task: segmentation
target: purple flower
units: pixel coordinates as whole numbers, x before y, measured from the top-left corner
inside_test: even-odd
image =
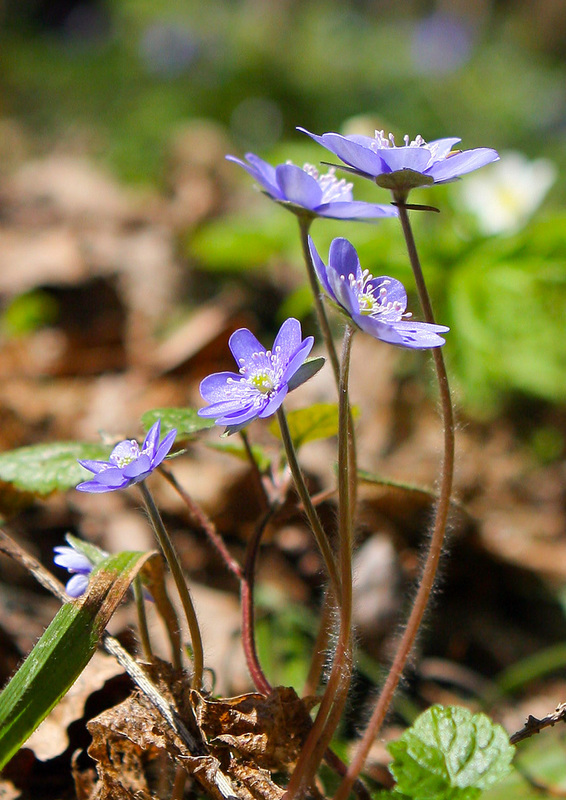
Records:
[[[54,548],[55,553],[54,560],[55,564],[66,569],[72,576],[67,583],[65,589],[66,593],[71,597],[76,598],[82,595],[86,591],[89,580],[89,576],[94,566],[92,562],[82,553],[71,546],[59,546]]]
[[[366,270],[362,271],[356,250],[349,241],[343,238],[335,238],[330,246],[328,267],[323,262],[309,236],[309,247],[318,277],[329,298],[352,319],[359,328],[376,338],[394,345],[415,349],[419,349],[442,346],[446,341],[438,334],[450,329],[440,325],[409,321],[410,314],[406,314],[407,298],[403,285],[396,279],[384,276],[375,278]]]
[[[80,483],[76,488],[80,491],[95,493],[106,492],[126,488],[145,479],[154,469],[160,465],[172,447],[176,434],[176,429],[171,430],[160,443],[160,419],[149,430],[141,449],[135,440],[125,440],[115,446],[108,461],[86,460],[78,460],[81,465],[95,474],[94,478],[88,481]]]
[[[247,153],[245,157],[249,164],[228,154],[227,159],[243,167],[261,186],[266,193],[275,201],[289,208],[293,213],[337,219],[358,220],[397,216],[397,211],[393,206],[376,204],[353,200],[352,185],[343,179],[339,180],[335,177],[335,171],[332,167],[327,174],[320,175],[314,166],[307,164],[302,168],[289,162],[274,167],[252,153]]]
[[[248,329],[242,328],[233,333],[229,341],[229,347],[239,367],[239,374],[230,372],[216,373],[205,378],[200,385],[201,396],[211,405],[199,410],[198,414],[203,417],[215,418],[216,425],[227,425],[229,434],[235,432],[254,419],[270,416],[280,407],[287,393],[301,384],[315,373],[323,364],[324,359],[314,359],[304,364],[315,341],[311,335],[303,340],[299,320],[290,318],[283,323],[275,340],[272,351],[266,350]]]
[[[336,155],[350,167],[352,172],[374,180],[378,185],[396,192],[406,193],[413,188],[452,181],[465,174],[499,159],[496,150],[488,148],[479,148],[467,151],[451,151],[452,147],[462,140],[458,138],[444,138],[427,143],[420,135],[410,142],[408,135],[404,137],[404,145],[396,147],[393,135],[385,137],[383,131],[376,131],[375,137],[356,135],[343,136],[336,133],[328,133],[318,136],[302,128],[298,128]]]

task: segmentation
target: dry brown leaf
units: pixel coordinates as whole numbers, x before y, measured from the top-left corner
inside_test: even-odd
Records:
[[[294,762],[311,727],[311,721],[306,703],[299,698],[293,688],[277,687],[268,696],[252,693],[229,699],[208,699],[195,692],[190,693],[193,699],[198,725],[213,750],[229,747],[235,749],[243,757],[252,759],[257,766],[278,770]]]

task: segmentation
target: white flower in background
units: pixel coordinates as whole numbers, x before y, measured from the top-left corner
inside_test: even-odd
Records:
[[[458,186],[460,199],[465,208],[475,216],[480,230],[487,235],[513,232],[522,228],[541,204],[556,179],[558,171],[554,163],[546,159],[538,159],[531,162],[523,153],[510,151],[501,154],[500,161],[496,169],[469,177]]]

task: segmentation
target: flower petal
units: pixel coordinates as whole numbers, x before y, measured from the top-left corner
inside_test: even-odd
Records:
[[[310,353],[314,344],[314,337],[310,336],[305,339],[297,351],[292,356],[289,360],[282,377],[282,383],[288,384],[288,382],[304,362]]]
[[[77,598],[85,592],[88,586],[89,580],[88,575],[76,574],[70,578],[65,587],[65,591],[68,596],[75,598]]]
[[[408,169],[421,173],[425,171],[431,161],[431,154],[427,148],[423,147],[385,147],[379,150],[380,156],[385,166],[384,172],[394,172],[399,170]]]
[[[78,463],[85,468],[93,473],[97,474],[107,469],[110,465],[108,461],[93,460],[83,459],[78,459]]]
[[[114,465],[118,465],[122,461],[129,461],[138,457],[140,453],[139,444],[134,440],[124,440],[116,445],[111,453],[109,461]]]
[[[273,414],[282,404],[288,392],[288,385],[285,382],[273,396],[271,396],[268,403],[258,415],[261,418],[265,418]]]
[[[390,325],[395,331],[399,335],[403,338],[403,342],[401,346],[412,349],[422,349],[441,346],[445,344],[445,339],[437,334],[440,332],[444,333],[450,329],[445,326],[435,325],[423,322],[401,321]]]
[[[177,433],[177,429],[172,429],[164,438],[160,444],[152,460],[152,469],[154,469],[161,464],[169,452],[175,440]]]
[[[63,546],[59,546],[54,548],[55,555],[53,560],[56,565],[75,572],[88,573],[92,570],[93,566],[91,562],[84,554],[77,551],[71,547]]]
[[[218,403],[227,400],[234,395],[234,386],[239,384],[242,379],[240,374],[229,372],[219,372],[208,376],[202,380],[199,389],[201,396],[209,403]],[[201,414],[202,409],[197,413]]]
[[[379,291],[381,287],[385,288],[387,293],[384,299],[385,306],[383,311],[378,311],[380,321],[387,322],[399,321],[406,310],[407,304],[407,295],[404,286],[400,281],[388,276],[379,276],[367,281],[366,288],[374,290],[374,296],[379,297]],[[387,309],[386,306],[394,303],[396,307]]]
[[[362,201],[350,201],[348,202],[338,201],[323,204],[314,209],[317,215],[323,217],[333,219],[357,220],[368,219],[373,219],[398,216],[398,212],[395,207],[382,204],[375,204]]]
[[[266,395],[261,398],[261,403],[252,403],[246,406],[239,405],[234,412],[226,414],[216,420],[216,424],[230,426],[250,422],[259,416],[260,413],[268,402],[268,397]]]
[[[445,160],[436,163],[426,172],[434,178],[435,182],[444,182],[452,180],[462,175],[480,168],[499,159],[499,155],[495,150],[488,148],[479,148],[462,152],[446,158]]]
[[[283,197],[288,201],[305,208],[311,210],[315,209],[322,201],[322,190],[317,180],[299,167],[291,164],[284,164],[278,166],[275,171],[277,183],[281,190]]]
[[[331,244],[329,252],[329,264],[327,272],[329,282],[337,302],[350,314],[357,313],[359,309],[359,303],[357,295],[350,285],[350,274],[357,280],[361,278],[361,268],[357,252],[351,243],[346,238],[335,238]]]
[[[114,485],[110,486],[100,481],[99,476],[89,481],[81,483],[76,486],[76,490],[91,493],[100,493],[118,490],[129,485],[129,482],[125,479],[118,485]]]
[[[256,353],[265,352],[265,348],[247,328],[242,328],[235,331],[231,336],[229,340],[229,347],[239,367],[244,364],[248,363]]]
[[[160,436],[161,421],[159,418],[151,427],[148,432],[145,439],[142,447],[142,451],[147,452],[154,453],[157,448],[159,442]]]
[[[431,141],[427,145],[433,156],[433,160],[436,161],[446,158],[452,147],[461,142],[461,138],[445,138]]]
[[[285,200],[277,184],[275,176],[275,169],[269,164],[253,154],[249,152],[246,157],[250,164],[247,164],[243,161],[231,155],[227,155],[226,159],[241,166],[276,200]]]
[[[294,318],[288,318],[282,325],[278,333],[274,342],[272,351],[280,365],[286,364],[293,354],[301,344],[302,339],[301,326],[299,321]]]
[[[333,301],[337,302],[336,298],[333,291],[330,286],[327,275],[327,268],[318,253],[311,237],[309,235],[308,239],[309,249],[317,277],[324,289]]]
[[[126,465],[124,467],[122,471],[124,478],[131,480],[139,478],[142,475],[146,475],[150,472],[152,468],[150,456],[143,452],[138,458]]]
[[[379,155],[372,150],[366,145],[359,143],[359,141],[353,138],[345,137],[335,133],[328,133],[318,136],[302,128],[298,128],[299,131],[304,132],[327,149],[331,151],[347,164],[359,171],[370,177],[374,177],[384,171],[383,163]]]

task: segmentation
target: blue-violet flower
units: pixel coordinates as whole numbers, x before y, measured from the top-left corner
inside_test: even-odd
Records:
[[[76,490],[93,493],[98,493],[119,490],[142,481],[157,467],[162,463],[172,446],[176,435],[176,429],[171,430],[160,443],[160,419],[148,431],[141,449],[137,441],[133,440],[126,440],[119,443],[114,447],[108,461],[88,460],[78,460],[81,465],[95,474],[94,478],[78,485]]]
[[[215,373],[205,378],[200,385],[201,396],[211,405],[198,410],[201,417],[215,418],[216,425],[227,425],[230,433],[235,432],[254,419],[268,417],[280,407],[286,395],[314,373],[307,368],[311,362],[304,363],[312,348],[314,341],[312,335],[302,340],[301,326],[298,320],[290,318],[283,323],[275,340],[272,351],[266,349],[247,328],[238,329],[230,336],[229,347],[239,367],[239,374],[230,372]]]
[[[462,140],[458,138],[444,138],[427,143],[419,134],[412,142],[408,136],[404,136],[404,145],[397,146],[391,133],[387,138],[382,131],[376,131],[375,137],[360,135],[342,135],[335,133],[326,133],[320,136],[299,127],[303,132],[332,152],[350,167],[350,171],[375,181],[378,185],[396,192],[405,193],[416,187],[448,182],[499,159],[498,152],[489,148],[479,148],[466,151],[451,151],[452,147]]]
[[[330,299],[349,316],[356,326],[376,338],[394,345],[415,349],[421,349],[441,346],[446,342],[439,334],[450,330],[445,326],[409,320],[410,314],[406,314],[407,296],[402,283],[388,276],[374,277],[366,270],[362,271],[356,250],[350,242],[343,238],[335,238],[330,246],[328,266],[324,264],[309,236],[309,247],[319,280]]]
[[[82,595],[87,588],[90,574],[94,566],[88,557],[71,546],[59,546],[54,548],[54,563],[58,566],[62,567],[68,571],[72,576],[68,581],[65,588],[66,593],[71,597],[76,598]]]
[[[335,177],[335,169],[331,167],[327,174],[321,175],[314,166],[307,164],[302,168],[289,162],[274,167],[252,153],[247,153],[245,157],[248,163],[230,155],[226,156],[227,159],[243,167],[272,199],[288,208],[294,213],[300,215],[338,219],[357,220],[397,216],[397,210],[392,206],[353,200],[352,184]]]

